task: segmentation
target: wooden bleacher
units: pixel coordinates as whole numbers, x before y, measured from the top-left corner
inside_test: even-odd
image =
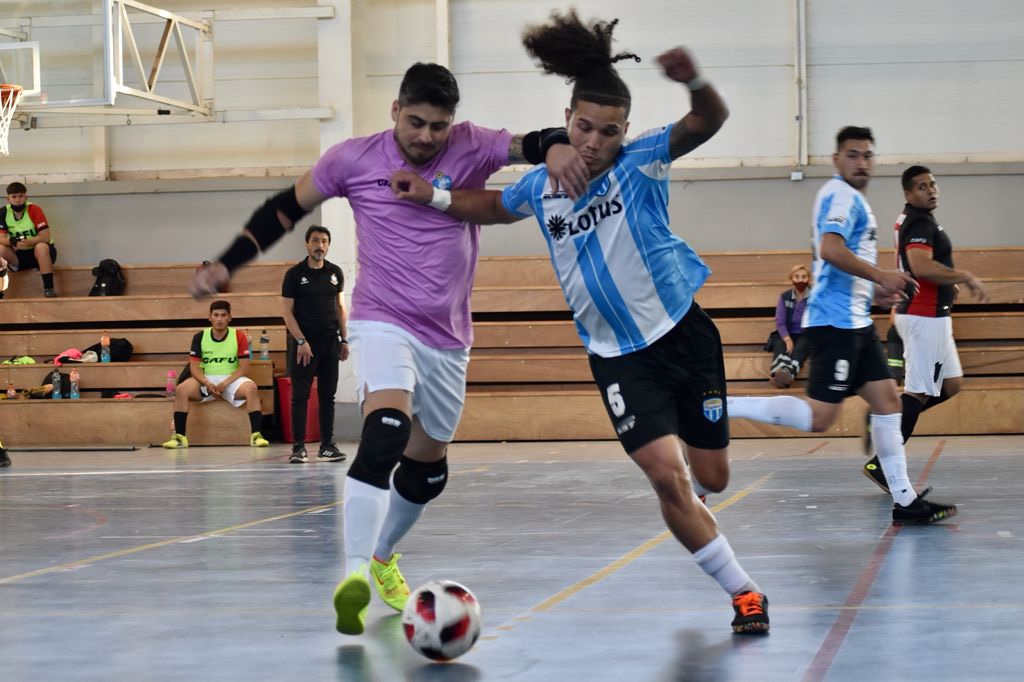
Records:
[[[132,362],[81,366],[82,400],[0,401],[0,421],[5,441],[13,446],[83,444],[142,445],[160,442],[167,437],[172,409],[167,397],[114,402],[95,397],[102,388],[120,388],[136,393],[163,394],[167,371],[183,367],[192,335],[207,324],[209,301],[193,301],[184,291],[195,267],[191,265],[125,265],[128,285],[124,297],[87,298],[93,279],[90,267],[57,268],[55,277],[60,299],[42,299],[36,274],[15,275],[6,299],[1,302],[0,359],[22,354],[45,360],[70,347],[84,348],[97,342],[102,332],[131,340],[135,348]],[[481,258],[474,293],[475,344],[469,368],[466,409],[456,438],[463,440],[529,440],[606,439],[614,437],[564,300],[547,257]],[[962,396],[922,415],[918,433],[1024,433],[1024,248],[958,250],[957,263],[985,279],[994,301],[983,307],[965,298],[954,314],[954,328],[967,378]],[[766,381],[770,356],[759,349],[770,331],[777,296],[787,285],[785,276],[793,264],[808,260],[805,252],[783,251],[751,254],[727,253],[702,254],[715,273],[697,297],[722,332],[730,394],[778,394]],[[240,271],[223,297],[232,302],[234,326],[247,330],[255,343],[264,328],[271,337],[271,363],[254,362],[254,378],[260,386],[265,413],[273,412],[272,379],[283,372],[286,337],[280,314],[280,281],[289,263],[258,263]],[[244,415],[221,402],[194,409],[188,425],[192,444],[238,444],[248,439]],[[858,435],[863,427],[864,404],[855,399],[848,401],[831,435]],[[0,367],[0,384],[12,378],[19,389],[40,384],[47,365]],[[795,436],[793,431],[736,420],[731,427],[735,436]],[[880,336],[888,331],[887,315],[875,317]],[[788,391],[800,396],[802,379]],[[891,262],[891,252],[880,257],[882,263]]]
[[[519,440],[606,439],[614,437],[558,284],[547,257],[482,258],[474,289],[475,341],[469,371],[466,409],[456,438],[464,440]],[[1024,248],[1012,247],[1003,249],[961,249],[956,252],[957,265],[982,277],[993,300],[986,306],[975,305],[966,294],[956,309],[953,325],[966,378],[963,394],[921,416],[918,434],[1022,433],[1024,424]],[[722,334],[730,395],[771,395],[781,393],[767,383],[770,354],[759,350],[773,327],[774,308],[779,294],[787,285],[786,275],[792,265],[809,261],[806,251],[781,251],[754,253],[702,253],[714,273],[696,298],[715,320]],[[866,406],[858,397],[845,402],[842,416],[828,435],[861,435]],[[732,423],[733,436],[802,436],[791,430],[738,420]],[[882,339],[889,330],[888,315],[876,315],[876,325]],[[801,379],[787,392],[802,396],[805,382]],[[880,264],[893,263],[892,250],[880,253]]]
[[[127,284],[125,296],[103,298],[86,296],[94,280],[89,267],[57,268],[55,279],[61,298],[44,300],[34,289],[38,276],[16,276],[6,298],[0,302],[4,325],[0,335],[0,359],[29,354],[41,364],[0,366],[0,384],[11,380],[19,390],[42,384],[53,364],[42,364],[68,348],[85,348],[97,343],[104,330],[113,338],[126,337],[134,346],[130,362],[68,364],[62,370],[79,369],[82,399],[76,401],[30,400],[0,401],[0,423],[5,444],[13,446],[53,445],[66,446],[89,444],[145,446],[167,439],[173,410],[171,398],[100,399],[101,391],[114,389],[136,395],[164,396],[168,371],[180,372],[187,363],[191,336],[208,325],[209,300],[196,302],[184,292],[195,268],[190,265],[125,266]],[[274,377],[284,372],[286,341],[279,296],[281,279],[290,263],[261,263],[242,270],[232,283],[231,291],[221,296],[232,303],[233,325],[248,332],[255,347],[264,329],[270,338],[270,361],[253,360],[250,376],[259,385],[264,415],[274,415]],[[189,438],[192,445],[245,444],[248,440],[248,422],[243,412],[220,401],[192,407],[189,419]]]

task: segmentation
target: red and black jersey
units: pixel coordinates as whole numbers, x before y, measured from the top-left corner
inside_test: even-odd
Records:
[[[897,252],[900,268],[914,277],[918,281],[919,291],[906,301],[900,303],[897,309],[897,313],[931,317],[942,317],[950,315],[955,293],[955,284],[937,284],[920,277],[912,271],[906,253],[912,249],[925,249],[934,261],[953,269],[952,244],[947,234],[936,221],[930,211],[919,209],[907,204],[897,220],[898,236]]]

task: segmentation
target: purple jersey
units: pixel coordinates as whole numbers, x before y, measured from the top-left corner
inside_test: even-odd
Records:
[[[478,127],[466,121],[453,125],[448,143],[441,153],[422,167],[411,167],[403,157],[390,129],[367,137],[351,139],[331,147],[319,160],[311,173],[319,193],[329,197],[346,197],[350,202],[356,222],[358,272],[352,294],[351,319],[381,321],[397,325],[430,347],[441,349],[468,348],[472,342],[470,298],[479,248],[479,225],[471,225],[432,208],[396,199],[388,185],[393,170],[412,170],[439,189],[483,188],[488,177],[507,163],[511,132]]]

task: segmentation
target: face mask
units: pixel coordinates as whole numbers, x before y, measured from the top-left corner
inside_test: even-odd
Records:
[[[808,282],[794,282],[793,285],[796,290],[801,293],[804,292],[808,285]]]
[[[16,212],[21,212],[25,209],[25,205],[24,203],[20,205],[12,204],[10,204],[11,208]]]

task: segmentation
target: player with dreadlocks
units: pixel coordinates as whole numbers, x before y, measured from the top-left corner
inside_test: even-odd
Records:
[[[685,48],[674,48],[657,57],[666,77],[689,88],[692,109],[680,120],[625,142],[631,102],[629,90],[613,66],[618,61],[638,58],[630,53],[612,54],[612,34],[618,20],[584,25],[573,11],[526,31],[523,43],[546,72],[564,76],[574,83],[569,107],[565,113],[570,142],[588,165],[589,191],[577,201],[552,186],[544,166],[537,166],[504,192],[481,190],[438,191],[414,174],[398,171],[392,175],[392,190],[401,198],[431,205],[456,216],[484,224],[509,223],[534,215],[546,238],[554,268],[589,356],[592,372],[620,442],[648,478],[657,495],[666,526],[693,555],[698,565],[730,594],[736,615],[731,625],[735,633],[768,633],[767,598],[741,567],[711,513],[698,499],[699,492],[724,490],[729,477],[725,371],[720,337],[714,324],[693,299],[710,272],[694,251],[670,229],[668,216],[669,174],[672,162],[711,138],[727,119],[728,110],[715,88],[702,78],[691,55]]]

